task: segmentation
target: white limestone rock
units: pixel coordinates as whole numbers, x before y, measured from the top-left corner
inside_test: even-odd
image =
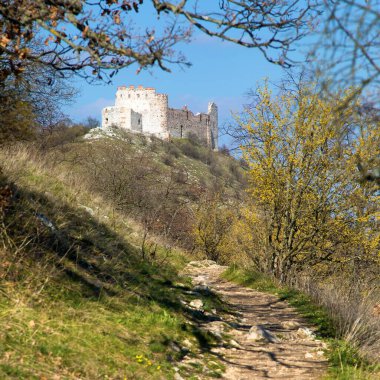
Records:
[[[279,339],[272,333],[270,331],[259,325],[257,325],[251,327],[247,335],[247,339],[251,340],[252,341],[266,341],[270,343],[278,343]]]
[[[190,302],[190,306],[195,309],[198,310],[202,310],[204,305],[203,301],[200,299],[195,299]]]
[[[313,340],[315,339],[315,335],[309,328],[305,328],[305,327],[303,328],[299,328],[296,333],[298,338],[303,339],[308,339]]]

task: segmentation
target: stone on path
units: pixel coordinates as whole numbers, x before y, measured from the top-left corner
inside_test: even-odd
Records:
[[[196,267],[198,268],[207,267],[215,265],[217,265],[215,261],[206,259],[207,260],[197,261],[192,261],[188,263],[188,266]]]
[[[197,310],[201,310],[202,309],[204,305],[202,300],[200,299],[195,299],[190,302],[190,306]]]
[[[211,289],[205,284],[204,283],[202,284],[196,285],[193,289],[194,292],[196,292],[208,295],[212,293]]]
[[[193,287],[208,288],[214,294],[223,300],[228,307],[227,311],[212,310],[211,318],[202,318],[192,324],[203,330],[222,337],[209,351],[226,366],[222,378],[228,380],[254,380],[277,379],[314,380],[322,378],[328,368],[328,364],[323,351],[326,347],[326,343],[316,339],[314,333],[296,311],[285,302],[280,300],[277,296],[257,291],[226,281],[220,277],[226,268],[208,260],[204,260],[187,266],[182,273],[192,278]],[[203,303],[193,302],[201,300],[194,299],[189,306],[194,308],[203,308]],[[186,372],[181,372],[185,378],[192,375],[192,367]],[[210,361],[210,356],[204,357],[197,356],[205,365],[205,360]],[[200,378],[204,379],[209,378],[207,373],[203,372]],[[190,360],[184,359],[182,363],[186,364]],[[208,315],[201,309],[202,316]]]
[[[198,276],[193,278],[193,283],[196,287],[198,286],[203,287],[207,287],[206,280],[205,276],[200,275]]]
[[[247,335],[247,338],[252,341],[264,341],[262,340],[272,343],[277,343],[280,341],[277,337],[262,326],[261,325],[257,325],[251,327]]]
[[[311,340],[315,339],[315,335],[309,328],[305,327],[301,328],[299,328],[296,333],[298,338],[303,339],[311,339]]]
[[[230,339],[230,345],[236,348],[241,348],[241,345],[239,343],[232,339],[231,341]]]
[[[291,329],[296,328],[300,326],[298,322],[297,321],[289,320],[290,321],[286,321],[282,323],[283,328],[287,329]]]
[[[176,374],[175,372],[174,379],[177,380],[184,380],[184,378],[177,372]]]

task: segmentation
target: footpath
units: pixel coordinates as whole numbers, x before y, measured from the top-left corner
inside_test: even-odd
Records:
[[[233,380],[287,379],[299,380],[316,379],[322,378],[327,369],[327,361],[324,355],[325,343],[316,338],[313,329],[294,309],[274,295],[264,293],[231,283],[221,278],[221,274],[225,271],[226,267],[221,266],[210,260],[190,262],[183,273],[191,277],[195,291],[210,291],[221,297],[228,306],[229,311],[221,316],[215,315],[201,322],[199,327],[210,332],[220,338],[220,344],[210,350],[224,365],[226,370],[222,378]],[[202,309],[202,300],[193,300],[191,307]]]

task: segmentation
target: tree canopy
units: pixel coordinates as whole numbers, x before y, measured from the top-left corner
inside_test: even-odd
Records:
[[[379,93],[378,87],[380,75],[380,4],[379,0],[340,0],[338,1],[324,1],[325,21],[321,23],[321,34],[314,53],[320,57],[317,61],[319,71],[324,73],[330,82],[332,77],[336,85],[343,86],[355,86],[356,93],[360,93],[365,89],[369,88],[366,96],[372,98],[377,104]]]
[[[376,185],[371,182],[360,183],[359,173],[356,167],[358,162],[367,162],[379,148],[380,124],[372,119],[367,120],[357,113],[358,101],[351,98],[351,90],[335,94],[335,99],[322,99],[318,87],[313,84],[302,84],[297,91],[284,91],[275,97],[266,86],[258,90],[256,100],[237,121],[243,132],[242,149],[249,166],[249,191],[257,210],[256,223],[260,223],[265,232],[264,267],[280,279],[285,279],[293,269],[320,266],[324,263],[339,262],[356,265],[373,260],[379,260],[378,251],[380,242],[378,209],[379,199]]]

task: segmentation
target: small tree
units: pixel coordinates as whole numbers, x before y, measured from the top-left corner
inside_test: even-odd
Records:
[[[261,222],[265,231],[265,256],[267,260],[267,270],[285,282],[291,270],[333,261],[349,261],[355,257],[371,257],[379,243],[379,232],[369,233],[377,224],[374,212],[379,201],[366,185],[361,185],[355,179],[357,172],[355,161],[358,156],[364,157],[368,140],[380,135],[379,125],[363,125],[356,112],[357,103],[347,107],[347,99],[351,99],[351,93],[336,94],[334,100],[322,100],[315,85],[302,85],[298,91],[286,91],[274,97],[266,86],[258,90],[256,103],[241,117],[237,119],[245,137],[243,149],[244,157],[249,163],[249,191],[254,201],[261,211]],[[366,217],[359,216],[363,211]],[[360,202],[364,208],[360,211]]]
[[[15,141],[23,141],[32,139],[35,135],[36,127],[35,115],[34,115],[30,104],[22,99],[18,98],[16,93],[13,98],[3,98],[0,104],[0,145]]]
[[[218,194],[213,196],[206,196],[199,204],[198,208],[195,212],[195,221],[194,228],[195,246],[196,250],[205,254],[208,259],[226,262],[229,255],[231,239],[230,234],[235,221],[235,215],[227,205],[221,201],[222,197]]]
[[[83,123],[82,122],[83,126],[89,129],[98,128],[100,125],[100,121],[96,118],[89,116]]]

